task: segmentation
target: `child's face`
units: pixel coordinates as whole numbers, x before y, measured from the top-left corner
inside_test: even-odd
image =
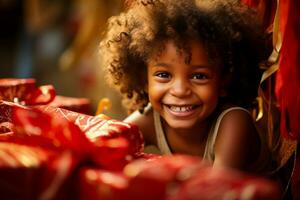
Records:
[[[191,61],[189,64],[185,63],[186,54],[178,52],[172,41],[166,43],[166,48],[159,56],[155,55],[149,59],[147,71],[148,81],[147,87],[150,101],[153,107],[164,119],[171,128],[182,129],[190,129],[195,128],[203,123],[211,113],[215,110],[221,90],[220,70],[218,66],[214,66],[209,60],[201,43],[191,42]]]

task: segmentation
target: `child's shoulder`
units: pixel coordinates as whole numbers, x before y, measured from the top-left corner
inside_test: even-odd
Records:
[[[138,111],[135,111],[129,115],[126,119],[123,120],[126,122],[136,124],[139,128],[143,135],[145,140],[145,142],[148,146],[148,144],[155,145],[156,141],[154,124],[153,111],[151,107],[150,109],[143,113],[143,114]]]
[[[217,135],[215,143],[215,157],[217,164],[222,165],[235,167],[240,168],[246,168],[246,166],[254,161],[259,156],[260,142],[260,138],[251,115],[246,109],[239,107],[233,107],[225,110],[221,113],[219,117],[216,126],[217,130]]]
[[[253,135],[257,135],[257,132],[254,121],[250,113],[247,109],[240,107],[231,107],[222,111],[218,117],[217,121],[215,126],[216,126],[218,132],[218,136],[221,137],[224,135],[227,137],[232,135],[232,138],[239,137],[247,137]]]

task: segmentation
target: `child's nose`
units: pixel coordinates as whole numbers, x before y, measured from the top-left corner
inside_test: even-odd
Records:
[[[187,96],[191,94],[191,89],[189,83],[187,81],[180,79],[178,79],[174,81],[171,87],[170,92],[173,96],[179,97],[183,97]]]

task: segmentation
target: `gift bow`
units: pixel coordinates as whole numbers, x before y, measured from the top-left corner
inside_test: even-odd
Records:
[[[141,133],[135,125],[122,122],[115,120],[107,120],[97,117],[80,114],[62,109],[57,109],[61,112],[46,112],[36,108],[28,108],[16,106],[12,108],[12,122],[14,125],[14,134],[10,136],[0,137],[0,141],[10,142],[49,149],[57,151],[62,151],[69,150],[83,160],[90,160],[96,166],[107,169],[116,170],[120,170],[130,161],[139,155],[143,150],[143,139]],[[69,118],[67,117],[69,112]]]

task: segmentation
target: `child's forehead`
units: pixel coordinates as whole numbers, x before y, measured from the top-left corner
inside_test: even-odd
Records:
[[[153,54],[149,57],[147,61],[147,65],[151,65],[155,63],[166,63],[170,64],[179,63],[184,63],[190,66],[205,66],[210,68],[212,67],[216,70],[221,70],[222,66],[221,62],[218,61],[218,59],[212,59],[208,54],[208,52],[201,42],[191,41],[185,46],[182,47],[177,45],[172,41],[170,40],[161,45],[160,44],[161,48],[158,52],[157,49],[153,49]]]
[[[152,44],[153,45],[151,49],[150,47],[150,52],[149,56],[151,56],[163,53],[169,49],[172,48],[176,49],[176,52],[180,54],[183,53],[187,53],[192,51],[196,48],[206,49],[206,48],[201,41],[193,40],[180,40],[180,41],[169,39],[165,39],[163,40],[159,40]]]
[[[151,50],[149,54],[148,59],[157,59],[159,58],[166,53],[171,54],[178,56],[178,55],[183,56],[190,60],[194,57],[199,57],[207,59],[209,62],[213,63],[218,59],[209,53],[210,52],[207,46],[202,42],[198,40],[190,40],[192,39],[181,41],[177,41],[169,39],[166,39],[156,43],[152,46],[154,46]]]
[[[179,58],[184,59],[184,60],[187,64],[198,63],[206,63],[210,65],[213,65],[217,63],[211,61],[217,59],[211,59],[206,48],[205,47],[201,42],[194,41],[190,41],[186,43],[182,43],[178,44],[171,40],[169,40],[163,43],[162,43],[158,46],[152,50],[154,52],[149,56],[148,61],[148,63],[153,61],[166,60],[171,59],[175,60]]]

